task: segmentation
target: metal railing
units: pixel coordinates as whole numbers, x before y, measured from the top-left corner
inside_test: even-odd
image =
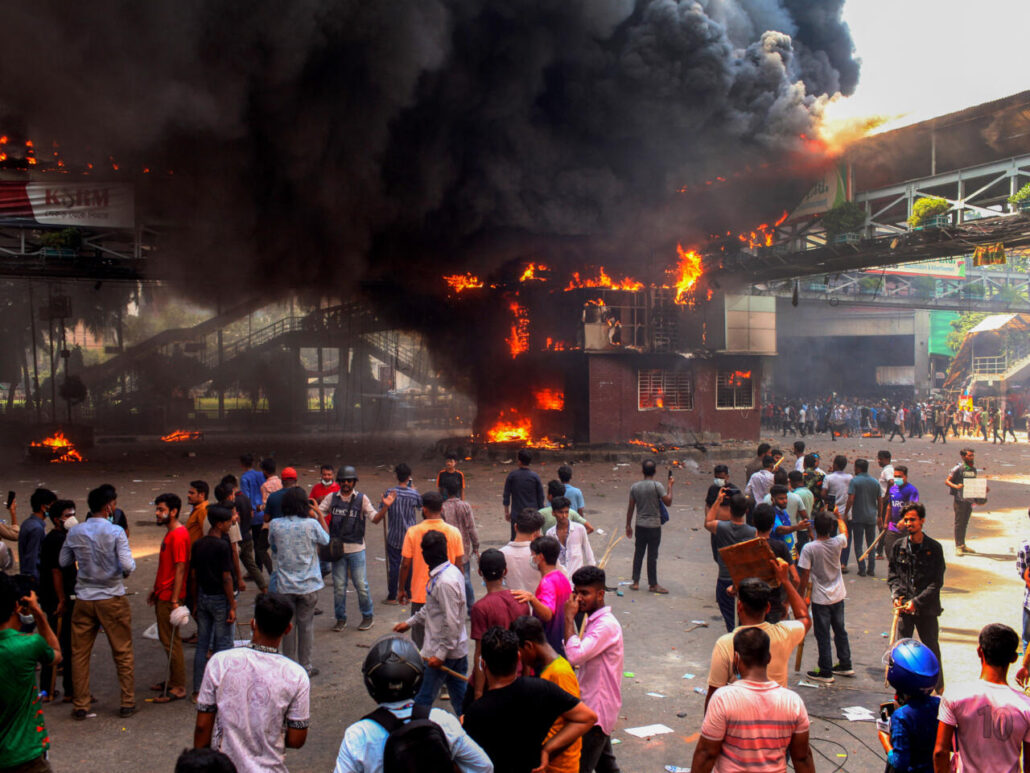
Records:
[[[972,372],[976,375],[999,375],[1005,372],[1008,366],[1008,358],[1004,355],[999,356],[981,357],[974,357],[972,363]]]

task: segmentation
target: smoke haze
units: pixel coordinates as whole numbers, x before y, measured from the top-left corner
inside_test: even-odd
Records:
[[[243,291],[321,287],[340,294],[359,280],[407,273],[419,277],[476,267],[521,253],[559,256],[603,248],[635,258],[707,229],[713,213],[675,192],[719,173],[805,154],[800,135],[812,132],[828,95],[853,92],[859,72],[840,0],[350,0],[135,2],[66,3],[53,0],[8,8],[0,33],[0,123],[10,131],[61,144],[63,157],[117,158],[124,168],[159,170],[139,187],[142,211],[176,226],[161,269],[212,289],[229,283]]]

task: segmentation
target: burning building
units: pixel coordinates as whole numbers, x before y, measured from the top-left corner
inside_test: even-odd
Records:
[[[476,434],[489,442],[518,442],[537,447],[557,447],[567,442],[611,443],[646,435],[688,439],[753,438],[759,431],[758,405],[763,356],[775,354],[775,309],[768,299],[715,293],[701,282],[701,256],[680,248],[678,264],[667,272],[664,281],[647,282],[598,268],[565,277],[535,263],[509,270],[510,279],[486,282],[475,277],[464,283],[454,302],[471,304],[489,320],[479,351],[485,376],[478,379]],[[445,279],[454,288],[455,277]]]

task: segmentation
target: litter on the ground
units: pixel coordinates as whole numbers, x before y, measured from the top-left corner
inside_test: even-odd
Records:
[[[797,683],[797,686],[802,687],[814,688],[818,689],[818,685],[807,681],[803,679]]]
[[[660,693],[654,692],[649,692],[645,694],[650,697],[661,698],[665,698],[666,696]]]
[[[656,735],[670,733],[674,732],[673,729],[663,724],[659,723],[632,728],[628,728],[624,731],[638,738],[645,738]]]
[[[694,687],[694,692],[702,695],[706,695],[708,691],[704,688],[700,687]]]
[[[690,622],[696,625],[706,626],[708,625],[707,621],[701,620],[691,620]]]
[[[693,679],[695,676],[695,674],[690,673],[686,673],[681,677],[684,679]]]
[[[673,765],[666,765],[664,769],[670,773],[690,773],[691,769],[679,766]]]
[[[627,678],[632,678],[636,677],[634,672],[630,672],[626,671],[628,672],[624,672],[623,676]]]
[[[842,712],[849,721],[875,721],[876,717],[868,708],[861,706],[842,707]]]

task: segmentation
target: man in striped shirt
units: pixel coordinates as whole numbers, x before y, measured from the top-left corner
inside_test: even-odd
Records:
[[[412,472],[410,466],[405,463],[400,463],[395,468],[398,485],[390,488],[384,493],[379,511],[371,520],[376,525],[386,516],[387,528],[386,547],[388,563],[388,595],[384,603],[390,605],[398,604],[398,589],[400,570],[402,559],[401,552],[407,530],[416,523],[418,511],[422,508],[422,498],[412,484],[411,478]],[[404,592],[410,595],[410,587],[406,587]]]
[[[778,773],[787,770],[786,751],[790,754],[796,773],[814,773],[814,765],[809,746],[809,719],[803,702],[797,694],[768,679],[767,666],[771,658],[769,637],[761,628],[749,627],[737,631],[734,637],[734,671],[741,675],[739,680],[716,691],[708,707],[690,768],[695,773],[708,773],[713,770],[723,773]]]

